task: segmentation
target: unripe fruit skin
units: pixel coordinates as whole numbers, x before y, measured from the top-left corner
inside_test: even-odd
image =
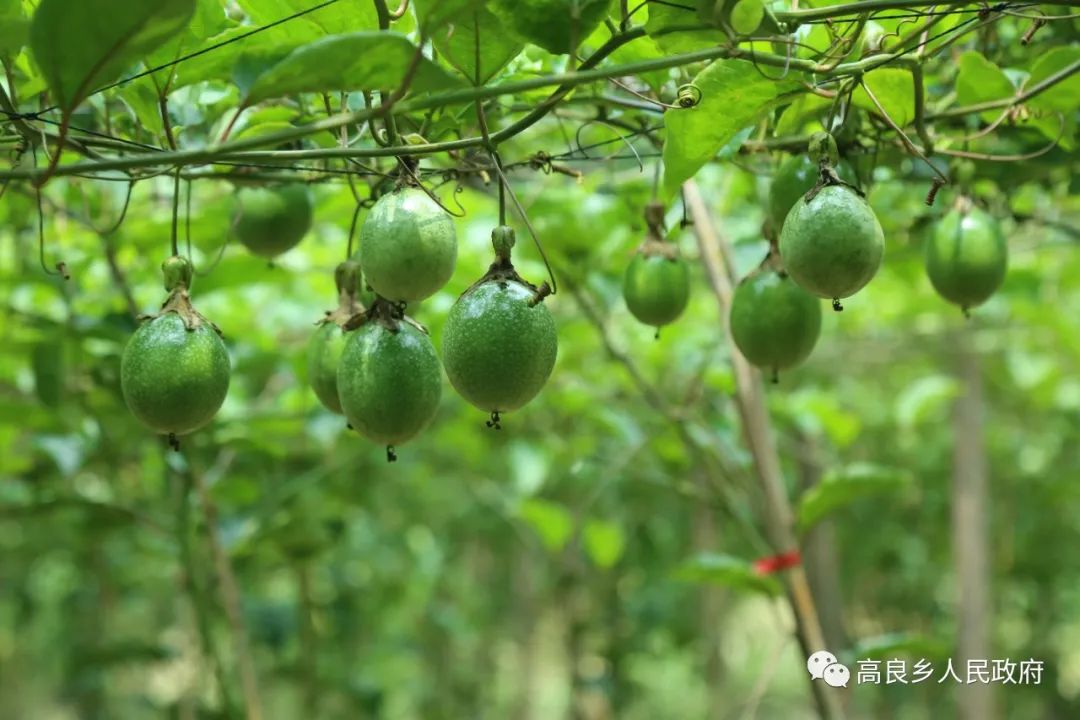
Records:
[[[563,54],[571,52],[593,32],[608,14],[611,0],[494,0],[486,5],[499,19],[523,38],[554,54]],[[579,18],[575,24],[572,14],[576,6]]]
[[[753,365],[775,371],[788,369],[799,365],[809,357],[819,337],[822,319],[820,300],[798,286],[793,280],[775,272],[763,272],[745,280],[736,287],[730,310],[730,325],[733,338],[740,352]]]
[[[337,414],[343,414],[337,384],[339,363],[347,341],[347,335],[336,322],[326,322],[319,327],[309,342],[307,363],[310,386],[324,407]]]
[[[376,293],[394,302],[415,302],[428,298],[444,286],[453,274],[457,256],[456,233],[452,217],[420,188],[404,188],[381,197],[369,213],[361,229],[360,262],[366,281]]]
[[[768,215],[775,230],[779,232],[787,215],[796,202],[812,189],[819,179],[819,166],[805,152],[789,158],[778,167],[770,186],[768,201]],[[842,160],[836,167],[837,174],[846,182],[856,185],[856,176],[852,166]]]
[[[967,214],[954,209],[944,217],[926,244],[925,263],[927,274],[934,288],[942,297],[966,309],[982,304],[1000,287],[1006,275],[1008,262],[1007,243],[995,219],[980,208],[972,208]]]
[[[239,241],[254,254],[268,258],[273,258],[296,246],[311,228],[313,217],[313,205],[309,190],[305,185],[293,184],[279,187],[265,188],[245,188],[239,191],[234,231]]]
[[[819,297],[836,299],[851,296],[865,286],[874,276],[880,267],[884,252],[884,235],[878,220],[866,201],[849,188],[838,185],[823,187],[811,201],[800,200],[795,203],[784,222],[778,246],[787,272],[800,286]]]
[[[372,320],[349,334],[339,362],[337,383],[341,407],[350,424],[361,434],[373,441],[388,445],[400,445],[415,437],[429,424],[437,412],[442,390],[440,362],[428,336],[407,322],[401,322],[396,333]]]
[[[545,385],[552,372],[557,355],[557,330],[550,312],[542,302],[529,307],[535,292],[517,281],[488,281],[470,290],[457,301],[448,315],[443,332],[443,358],[450,382],[460,395],[476,407],[489,412],[505,412],[518,409],[533,399]]]
[[[689,272],[686,263],[680,259],[673,259],[658,255],[637,253],[631,261],[624,276],[623,293],[628,309],[640,322],[657,327],[671,323],[679,317],[685,309],[689,296]]]
[[[230,364],[228,353],[222,340],[207,322],[189,332],[179,314],[169,312],[145,323],[135,332],[124,351],[121,364],[121,384],[125,402],[138,420],[159,433],[181,435],[195,431],[210,422],[223,403],[229,386]]]

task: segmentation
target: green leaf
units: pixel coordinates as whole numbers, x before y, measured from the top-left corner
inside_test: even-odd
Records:
[[[414,0],[413,4],[416,11],[420,27],[427,28],[431,31],[442,30],[454,31],[454,26],[472,15],[475,11],[484,9],[485,0]],[[484,38],[484,42],[495,38]]]
[[[521,505],[518,512],[521,518],[535,530],[548,550],[556,552],[565,547],[573,532],[573,520],[569,512],[562,505],[536,498],[524,501]]]
[[[68,114],[95,90],[116,79],[126,67],[139,60],[182,30],[190,20],[195,10],[195,0],[142,0],[136,3],[125,0],[81,0],[75,3],[64,0],[42,0],[34,15],[30,30],[30,43],[36,61],[47,81],[54,101]]]
[[[334,3],[292,19],[269,32],[292,39],[293,47],[325,36],[364,30],[378,30],[378,18],[372,0],[339,0]],[[296,15],[322,3],[318,0],[239,0],[238,4],[245,11],[254,26],[265,26]]]
[[[298,48],[257,78],[247,94],[246,104],[303,92],[326,92],[372,90],[398,87],[406,78],[418,49],[403,35],[385,32],[358,32],[324,38]],[[430,60],[421,57],[409,87],[411,92],[424,92],[458,84],[457,80]]]
[[[959,59],[959,68],[956,84],[956,100],[959,105],[968,105],[1011,97],[1015,92],[1015,88],[1004,71],[977,51],[971,50],[962,54]]]
[[[914,86],[911,73],[907,70],[891,68],[885,68],[868,72],[862,82],[867,86],[887,113],[901,128],[914,120]],[[854,104],[876,114],[881,112],[867,94],[864,88],[861,84],[853,94]]]
[[[648,18],[645,24],[646,33],[668,54],[683,53],[715,46],[726,41],[726,36],[720,29],[702,24],[697,13],[684,8],[654,3],[648,3]]]
[[[956,98],[957,103],[962,106],[1012,97],[1016,90],[1008,75],[995,64],[975,50],[964,52],[960,57],[956,85],[957,89]],[[1001,111],[989,111],[981,114],[984,119],[992,122]]]
[[[496,16],[481,6],[457,17],[454,23],[438,25],[431,37],[436,48],[444,59],[467,78],[470,83],[481,85],[492,78],[523,50],[524,44],[505,28]],[[477,57],[477,30],[480,38],[480,53]],[[477,69],[477,59],[479,60],[479,73]]]
[[[749,562],[728,555],[712,553],[704,553],[682,563],[675,571],[675,578],[684,581],[722,585],[736,590],[766,594],[771,596],[778,595],[781,590],[780,582],[774,577],[758,573]]]
[[[804,532],[832,512],[870,495],[901,490],[909,485],[911,481],[910,476],[901,470],[869,464],[856,464],[843,469],[829,471],[821,481],[802,495],[797,508],[797,525],[800,532]]]
[[[665,114],[666,138],[663,150],[665,188],[672,195],[683,182],[690,178],[735,136],[737,132],[761,119],[781,96],[798,88],[794,81],[777,81],[762,76],[750,62],[738,60],[717,60],[707,67],[693,81],[701,93],[701,102],[691,109],[670,110]]]
[[[17,55],[27,40],[30,21],[24,13],[20,0],[0,0],[0,57],[11,57]]]
[[[595,520],[588,520],[585,525],[583,531],[583,537],[585,549],[594,564],[601,568],[609,568],[615,565],[623,555],[625,548],[625,537],[621,529],[617,524],[605,521]]]
[[[1028,103],[1030,107],[1049,111],[1070,113],[1080,106],[1080,73],[1076,73],[1031,99]],[[1075,46],[1055,47],[1039,57],[1032,67],[1031,74],[1024,86],[1029,88],[1041,82],[1056,73],[1080,61],[1080,47]]]

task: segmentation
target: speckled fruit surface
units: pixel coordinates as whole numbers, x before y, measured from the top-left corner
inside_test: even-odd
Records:
[[[194,330],[188,331],[178,313],[167,313],[142,325],[131,338],[122,356],[121,371],[122,392],[129,409],[144,424],[160,433],[180,435],[192,432],[207,424],[221,407],[228,390],[230,374],[230,362],[224,343],[208,323],[204,323]]]
[[[966,309],[982,304],[1000,287],[1006,275],[1008,263],[1008,250],[1006,241],[996,220],[982,209],[972,208],[968,213],[952,210],[943,218],[926,245],[925,264],[927,274],[936,291],[944,298]]]
[[[308,382],[323,406],[334,413],[343,414],[339,397],[337,381],[339,363],[346,344],[347,336],[335,322],[326,322],[319,326],[309,342],[307,358]]]
[[[396,333],[375,322],[370,322],[349,334],[338,367],[337,383],[341,407],[350,424],[361,434],[371,440],[388,445],[401,445],[419,434],[434,418],[440,402],[442,389],[441,367],[433,345],[426,334],[406,322],[400,322]]]
[[[812,200],[799,199],[793,206],[784,222],[779,241],[779,247],[786,272],[804,289],[820,297],[833,299],[849,297],[864,287],[874,276],[880,267],[884,252],[884,238],[882,229],[873,211],[864,199],[848,187],[836,185],[822,188]]]
[[[549,311],[542,302],[530,307],[533,291],[520,283],[490,281],[475,287],[459,299],[451,310],[443,330],[443,353],[447,374],[453,386],[463,398],[480,409],[491,412],[505,412],[520,408],[536,396],[550,377],[557,356],[558,342],[556,326]]]
[[[821,301],[801,288],[789,278],[775,272],[766,271],[748,278],[739,284],[734,294],[730,311],[730,321],[733,338],[740,352],[753,365],[776,372],[794,367],[802,363],[811,353],[819,337],[822,319]]]
[[[311,228],[313,217],[313,206],[309,189],[303,185],[287,185],[279,187],[245,188],[238,193],[238,208],[236,212],[234,231],[238,240],[254,254],[268,258],[276,257],[297,245]]]
[[[443,287],[453,274],[457,256],[456,233],[452,217],[419,188],[405,188],[383,196],[375,204],[362,225],[359,258],[367,284],[379,295],[396,302],[414,302],[426,299]]]
[[[686,307],[689,296],[689,273],[685,262],[680,259],[671,259],[658,255],[650,256],[639,252],[632,259],[624,276],[623,295],[629,310],[640,322],[658,327],[672,322],[680,316]]]

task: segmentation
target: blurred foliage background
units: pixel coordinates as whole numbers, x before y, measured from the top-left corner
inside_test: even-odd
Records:
[[[694,272],[690,307],[659,339],[629,316],[621,297],[622,273],[641,238],[658,153],[645,134],[632,137],[582,116],[572,103],[500,148],[508,162],[566,152],[555,173],[523,163],[509,175],[552,260],[561,290],[547,301],[558,322],[560,349],[555,372],[541,396],[494,430],[446,384],[439,416],[393,463],[321,407],[305,381],[305,348],[317,320],[336,303],[332,270],[344,256],[356,201],[341,179],[315,182],[316,225],[301,245],[270,264],[228,244],[235,187],[208,172],[190,182],[190,214],[181,206],[181,241],[202,273],[192,288],[195,305],[223,329],[234,367],[228,399],[215,421],[174,452],[130,417],[119,389],[120,357],[138,313],[152,312],[164,298],[158,266],[169,250],[172,179],[137,182],[123,224],[103,234],[124,206],[127,183],[60,178],[43,188],[45,263],[65,262],[71,280],[43,274],[38,259],[38,214],[32,187],[13,183],[0,201],[0,718],[237,717],[254,682],[266,718],[817,718],[791,611],[775,578],[755,575],[750,563],[774,553],[765,538],[762,498],[740,424],[730,345],[678,193],[669,199],[668,227]],[[889,147],[859,167],[887,239],[886,264],[871,285],[831,313],[811,360],[764,389],[788,494],[797,503],[807,568],[830,649],[850,665],[863,657],[948,659],[965,612],[957,599],[951,485],[958,440],[980,429],[956,421],[958,403],[978,391],[989,489],[987,515],[992,657],[1045,660],[1043,683],[997,690],[999,717],[1063,718],[1080,716],[1080,566],[1075,557],[1080,459],[1080,189],[1075,155],[1063,148],[1021,164],[976,163],[968,190],[1000,217],[1012,253],[1006,285],[969,319],[935,295],[922,269],[922,241],[958,193],[946,187],[933,208],[923,203],[931,178],[924,165]],[[740,277],[759,263],[767,248],[761,230],[770,175],[783,154],[730,152],[695,178]],[[451,209],[460,203],[458,269],[445,290],[409,310],[439,345],[443,320],[456,297],[486,270],[497,212],[494,184],[473,178],[456,194],[452,182],[437,191]],[[851,717],[912,719],[949,714],[957,705],[954,684],[855,686],[843,694]],[[178,123],[191,129],[221,121],[236,92],[211,79],[173,100]],[[1008,125],[996,133],[992,149],[1030,151],[1047,143],[1042,130]],[[519,271],[537,284],[547,272],[517,219]],[[556,67],[548,54],[530,47],[506,71],[516,78]],[[1011,58],[1019,24],[989,46]],[[810,112],[784,128],[792,135],[821,127]],[[1046,36],[1076,49],[1075,22]],[[137,101],[129,99],[116,127],[140,121]],[[495,116],[543,95],[498,100]],[[667,71],[652,79],[659,88],[684,77]],[[574,144],[609,143],[583,157]],[[954,78],[944,67],[933,92]]]

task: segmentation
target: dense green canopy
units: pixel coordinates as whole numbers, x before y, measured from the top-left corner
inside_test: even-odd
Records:
[[[531,0],[518,4],[470,0],[201,0],[0,0],[0,667],[0,718],[575,718],[1055,718],[1080,716],[1080,656],[1076,648],[1080,465],[1080,3],[841,2]],[[439,353],[450,308],[493,264],[492,229],[514,227],[513,267],[557,324],[558,352],[551,378],[526,406],[495,418],[465,401],[444,377],[436,416],[421,434],[391,451],[351,430],[309,386],[309,345],[318,321],[422,324]],[[882,268],[835,313],[823,299],[821,335],[807,361],[770,382],[729,341],[727,314],[737,282],[763,265],[782,271],[769,199],[772,175],[822,130],[833,134],[842,162],[809,167],[809,183],[850,183],[864,194],[885,235]],[[194,278],[168,287],[222,333],[232,366],[228,394],[212,422],[188,436],[165,438],[142,424],[125,405],[120,360],[141,319],[167,301],[160,265],[175,254],[193,261]],[[445,287],[405,307],[341,289],[340,262],[361,255],[361,227],[380,196],[420,184],[454,217],[457,263]],[[924,269],[925,244],[947,214],[975,206],[1008,242],[1004,282],[969,318],[935,291]],[[646,238],[685,260],[691,277],[687,310],[659,332],[634,320],[622,296],[625,270]],[[1043,661],[1039,684],[937,682],[947,664],[977,658]],[[259,236],[284,227],[307,235],[256,255],[236,238],[243,196],[265,196]],[[859,680],[859,661],[932,662],[934,677],[917,685]],[[846,691],[807,677],[806,656],[826,648],[852,671]],[[303,217],[270,215],[284,186],[299,199]],[[384,407],[395,399],[397,366],[379,374]],[[454,264],[443,246],[438,273]]]

